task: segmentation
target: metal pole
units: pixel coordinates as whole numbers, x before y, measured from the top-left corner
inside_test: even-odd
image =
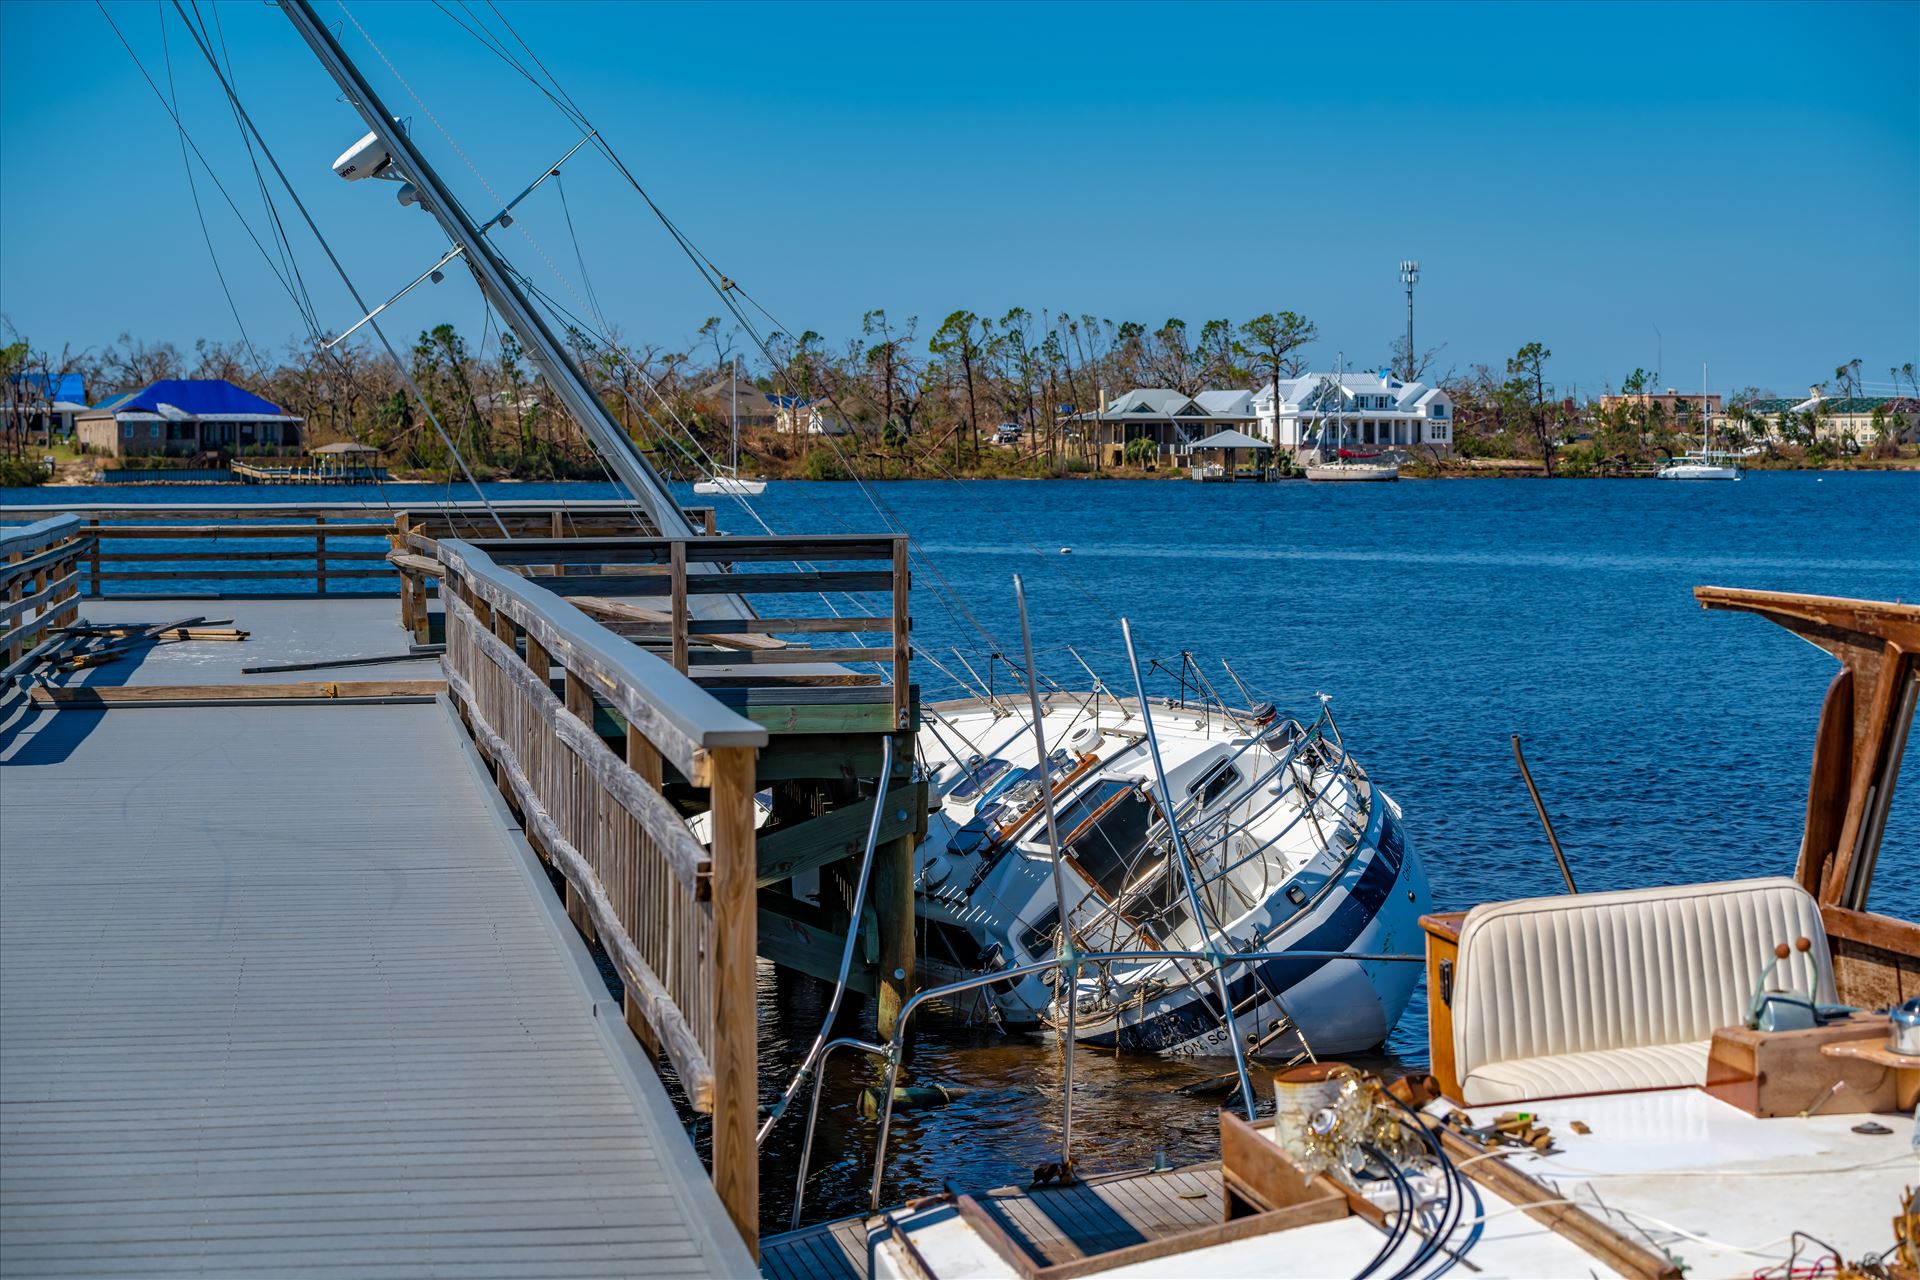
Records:
[[[844,996],[856,941],[860,933],[861,917],[878,840],[892,769],[894,742],[892,735],[882,736],[883,755],[865,849],[858,875],[848,928],[836,982],[822,1026],[780,1102],[772,1108],[757,1134],[756,1144],[764,1144],[774,1125],[797,1093],[828,1039]]]
[[[1039,757],[1041,797],[1053,865],[1052,879],[1060,937],[1055,952],[1061,963],[1055,986],[1056,1001],[1064,997],[1067,1007],[1067,1029],[1063,1047],[1063,1102],[1061,1152],[1062,1181],[1072,1181],[1072,1108],[1075,1048],[1077,1033],[1077,972],[1073,936],[1066,908],[1061,849],[1039,696],[1037,687],[1026,600],[1021,575],[1014,574],[1013,583],[1020,620],[1030,706],[1035,742]]]
[[[1229,1041],[1233,1049],[1245,1109],[1249,1122],[1255,1118],[1255,1097],[1220,955],[1207,930],[1206,921],[1178,825],[1174,820],[1174,803],[1166,777],[1128,621],[1124,616],[1120,622],[1138,697],[1151,757],[1174,850],[1174,859],[1180,870],[1194,924],[1207,948],[1214,970],[1215,984]]]
[[[455,244],[461,247],[484,294],[489,297],[622,484],[645,509],[661,537],[691,537],[696,533],[669,489],[645,460],[586,381],[571,357],[514,281],[512,272],[404,130],[307,0],[281,0],[279,4],[352,105],[385,146],[398,170],[425,195],[428,210]]]
[[[902,1005],[895,1034],[887,1047],[860,1046],[891,1061],[893,1074],[882,1105],[881,1124],[870,1191],[870,1212],[879,1212],[885,1155],[892,1113],[892,1088],[897,1071],[900,1045],[911,1017],[924,1003],[999,982],[1016,979],[1059,966],[1057,958],[993,971],[934,988],[922,988]],[[1263,951],[1242,954],[1243,963],[1282,959],[1424,964],[1427,958],[1421,953],[1378,953],[1325,950],[1293,949],[1279,952]],[[1144,960],[1160,962],[1172,959],[1217,960],[1217,953],[1182,950],[1088,952],[1077,957],[1080,963],[1101,963]]]
[[[1513,753],[1570,894],[1578,894],[1573,877],[1522,753],[1520,737],[1515,733],[1511,738]]]

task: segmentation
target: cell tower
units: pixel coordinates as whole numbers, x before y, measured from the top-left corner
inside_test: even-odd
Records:
[[[1400,278],[1406,289],[1407,303],[1407,345],[1404,377],[1409,382],[1414,381],[1416,361],[1414,342],[1414,322],[1413,299],[1414,287],[1418,280],[1420,268],[1416,260],[1403,260],[1400,265]]]

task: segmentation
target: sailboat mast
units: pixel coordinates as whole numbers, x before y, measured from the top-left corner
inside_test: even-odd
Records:
[[[1711,453],[1710,431],[1711,427],[1711,417],[1708,400],[1708,364],[1703,360],[1702,371],[1702,385],[1701,408],[1703,424],[1703,455]]]
[[[739,373],[739,358],[737,353],[733,360],[732,378],[730,380],[730,418],[731,428],[730,473],[738,474],[738,429],[737,396]]]
[[[314,10],[310,0],[278,0],[281,7],[345,95],[386,148],[398,170],[423,194],[422,203],[464,255],[484,295],[495,306],[618,480],[647,513],[661,536],[688,537],[695,532],[667,485],[639,453],[515,281],[510,270],[410,138]]]

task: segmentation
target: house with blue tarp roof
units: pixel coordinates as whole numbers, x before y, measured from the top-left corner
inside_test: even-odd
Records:
[[[96,452],[116,457],[140,454],[279,453],[299,448],[304,419],[230,382],[220,379],[163,379],[137,391],[111,397],[78,415],[75,428],[80,442]]]
[[[5,426],[8,433],[23,432],[31,439],[45,440],[50,436],[72,436],[77,415],[87,411],[84,377],[78,373],[50,373],[42,371],[24,371],[10,375],[5,390]]]

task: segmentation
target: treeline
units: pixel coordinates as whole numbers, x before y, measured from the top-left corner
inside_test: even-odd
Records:
[[[1318,327],[1304,315],[1282,310],[1245,320],[1167,321],[1157,326],[1015,308],[993,317],[961,309],[932,327],[876,309],[861,317],[858,335],[836,346],[816,332],[771,335],[763,350],[715,317],[674,346],[565,334],[572,358],[614,417],[665,473],[685,478],[705,473],[728,449],[731,370],[754,389],[807,406],[776,429],[766,402],[742,405],[742,470],[796,476],[1056,475],[1109,469],[1111,463],[1072,419],[1135,387],[1167,387],[1189,395],[1211,388],[1256,388],[1305,373]],[[449,439],[477,473],[528,478],[598,478],[602,470],[580,432],[513,337],[491,328],[475,342],[445,323],[421,332],[402,362],[349,343],[331,351],[305,341],[272,356],[240,343],[197,342],[190,352],[124,335],[103,350],[51,355],[17,335],[0,351],[7,373],[82,373],[93,401],[167,377],[225,378],[307,419],[309,444],[349,439],[379,447],[398,470],[437,474],[453,466]],[[1454,453],[1468,457],[1535,459],[1562,472],[1649,461],[1684,447],[1701,429],[1685,408],[1668,415],[1657,401],[1584,405],[1554,383],[1551,349],[1532,341],[1501,362],[1435,371],[1439,349],[1410,353],[1397,338],[1376,361],[1350,361],[1350,368],[1392,367],[1443,387],[1454,401]],[[1765,394],[1751,387],[1728,397],[1734,433],[1763,438],[1759,423],[1744,407]],[[1813,442],[1815,426],[1789,417],[1768,439]],[[1836,368],[1836,392],[1858,394],[1859,361]],[[1638,369],[1621,380],[1621,393],[1655,391],[1653,375]],[[994,446],[1004,424],[1018,428],[1017,444]],[[835,434],[807,434],[813,422]]]

